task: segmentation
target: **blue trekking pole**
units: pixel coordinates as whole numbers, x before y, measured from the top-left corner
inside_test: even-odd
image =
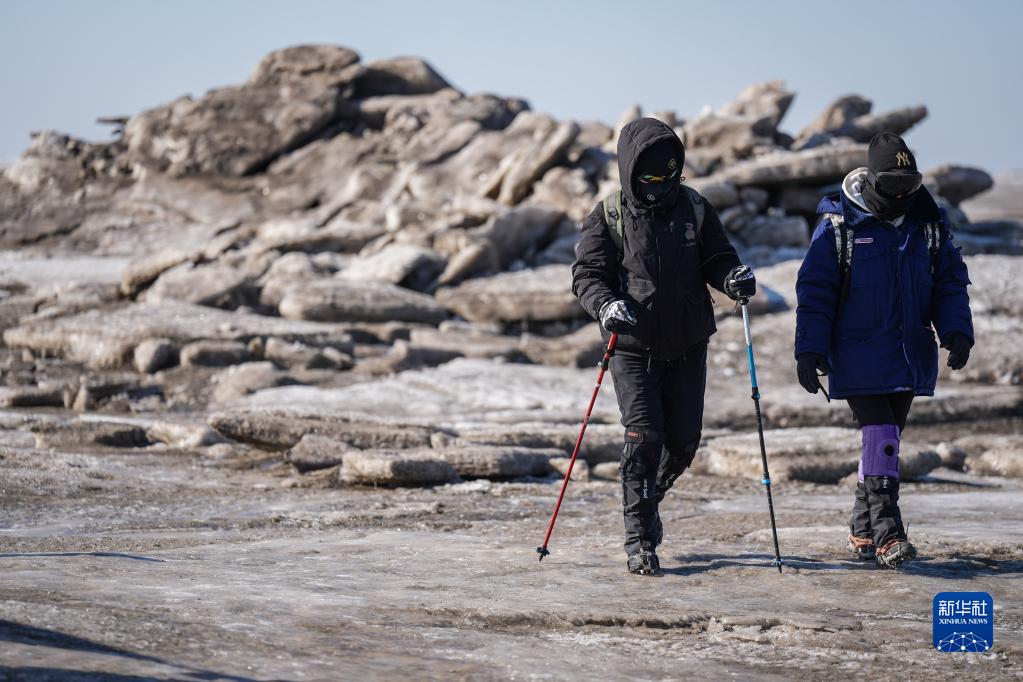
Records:
[[[762,483],[765,485],[773,535],[775,558],[773,564],[777,566],[779,573],[782,573],[782,567],[783,563],[781,559],[771,490],[771,480],[769,475],[762,417],[760,405],[760,397],[756,373],[748,309],[748,299],[740,299],[744,328],[750,377],[751,378],[752,392],[751,396],[754,402],[763,468],[763,474]]]

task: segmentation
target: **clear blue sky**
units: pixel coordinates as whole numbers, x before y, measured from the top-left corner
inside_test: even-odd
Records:
[[[230,0],[131,1],[5,0],[0,5],[0,161],[12,161],[28,143],[29,130],[52,128],[102,140],[109,131],[93,122],[97,116],[131,114],[182,95],[244,80],[263,54],[278,47],[311,42],[337,43],[356,49],[365,60],[398,55],[421,55],[465,92],[487,91],[526,97],[534,108],[560,116],[613,122],[626,106],[637,101],[648,111],[669,108],[691,117],[705,105],[720,106],[751,81],[782,78],[799,94],[782,127],[795,133],[836,95],[854,92],[873,98],[876,110],[919,103],[928,105],[931,116],[908,137],[924,167],[947,161],[976,164],[995,170],[1023,168],[1019,129],[1023,118],[1023,92],[1019,86],[1023,69],[1023,2],[901,1],[795,2],[660,1],[606,2],[369,1],[357,2]]]

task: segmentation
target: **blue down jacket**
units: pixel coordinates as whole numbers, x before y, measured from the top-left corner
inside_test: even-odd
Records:
[[[912,390],[917,395],[933,396],[938,368],[938,347],[934,332],[943,341],[951,332],[960,332],[973,341],[974,337],[967,287],[970,283],[967,268],[949,232],[942,241],[932,277],[924,224],[942,219],[947,230],[952,226],[926,189],[921,189],[916,200],[898,228],[874,216],[850,197],[847,191],[822,199],[817,213],[839,213],[852,229],[855,239],[848,296],[840,313],[837,309],[840,281],[834,228],[826,218],[818,225],[798,273],[795,356],[809,351],[827,356],[833,371],[829,377],[830,393],[834,398]]]

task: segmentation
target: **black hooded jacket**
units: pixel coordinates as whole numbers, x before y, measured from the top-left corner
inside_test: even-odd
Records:
[[[623,183],[623,207],[624,219],[623,254],[619,254],[599,203],[584,221],[573,267],[573,292],[590,315],[599,320],[599,311],[606,302],[625,299],[638,317],[638,325],[633,335],[619,334],[618,347],[646,353],[658,359],[671,360],[680,356],[688,349],[707,340],[716,330],[713,308],[707,284],[721,291],[728,272],[741,262],[726,236],[717,213],[705,198],[706,211],[701,231],[696,235],[694,228],[696,221],[692,204],[678,186],[657,207],[646,207],[636,196],[631,182],[636,161],[643,150],[660,141],[667,140],[678,145],[680,160],[684,157],[684,147],[672,128],[659,121],[644,117],[623,127],[618,146],[619,173]]]

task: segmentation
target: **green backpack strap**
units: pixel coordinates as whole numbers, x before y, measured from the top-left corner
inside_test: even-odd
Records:
[[[624,216],[622,202],[622,190],[620,189],[604,197],[602,203],[605,221],[614,241],[619,254],[623,254],[624,230]],[[695,190],[685,185],[680,186],[692,206],[696,222],[695,229],[698,236],[702,228],[706,213],[706,204],[702,196]]]
[[[619,254],[623,254],[623,247],[624,221],[622,207],[622,190],[620,189],[605,197],[602,201],[605,221],[614,241]]]
[[[692,206],[696,222],[695,231],[699,235],[703,225],[706,212],[706,204],[702,196],[694,189],[685,185],[681,185],[682,190],[687,196]]]

